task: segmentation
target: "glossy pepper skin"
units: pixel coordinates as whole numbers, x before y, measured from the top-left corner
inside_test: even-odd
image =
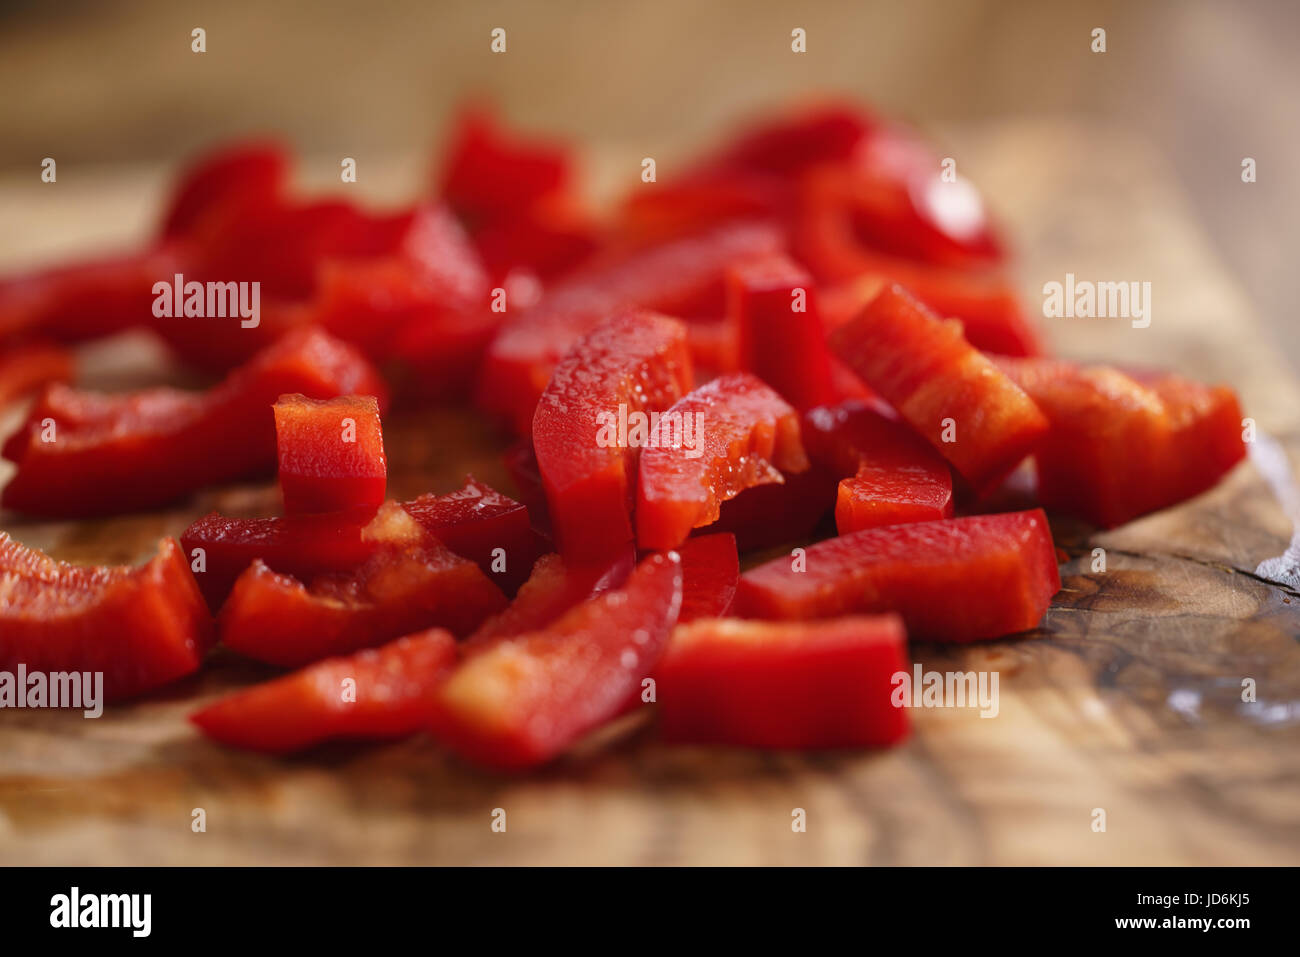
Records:
[[[804,418],[804,439],[810,455],[846,477],[839,484],[836,506],[836,525],[840,535],[876,526],[943,519],[953,515],[953,494],[951,472],[945,460],[880,402],[853,400],[835,406],[814,408]]]
[[[736,612],[745,617],[781,620],[803,620],[894,611],[901,615],[913,639],[954,642],[993,638],[1035,628],[1060,584],[1052,537],[1043,511],[1037,510],[880,527],[844,535],[809,546],[803,559],[805,570],[796,571],[787,555],[742,574],[736,597]]]
[[[6,443],[2,452],[19,467],[0,498],[5,506],[24,513],[63,518],[117,514],[169,504],[203,487],[242,478],[270,468],[275,460],[275,430],[271,406],[280,395],[291,392],[321,397],[355,393],[386,396],[382,381],[367,361],[350,347],[315,329],[292,332],[205,394],[162,388],[118,395],[79,391],[56,385],[49,388],[37,402],[22,427]]]
[[[754,259],[735,265],[728,272],[728,312],[738,331],[738,360],[741,368],[753,372],[801,412],[834,400],[829,353],[818,305],[818,291],[811,275],[787,256],[781,254]]]
[[[1025,458],[1048,432],[1048,421],[1029,396],[963,337],[959,323],[942,321],[899,286],[885,287],[858,318],[835,330],[830,337],[831,348],[873,389],[879,393],[920,436],[924,437],[977,492],[994,484]]]
[[[377,509],[384,501],[387,469],[378,401],[372,396],[347,396],[312,400],[301,394],[282,395],[273,406],[278,463],[278,477],[286,515],[339,511],[357,507]]]
[[[683,624],[702,618],[720,617],[728,613],[733,602],[739,576],[739,559],[735,536],[730,533],[713,533],[694,537],[676,549],[682,563],[683,579],[683,597],[678,623]]]
[[[140,567],[88,567],[59,562],[22,545],[0,531],[0,578],[5,584],[0,600],[0,670],[14,673],[20,664],[29,672],[102,672],[104,698],[117,701],[147,692],[196,671],[212,642],[212,621],[176,540],[164,538],[152,560]]]
[[[537,404],[559,362],[583,335],[626,306],[637,306],[675,316],[723,315],[723,274],[728,265],[753,255],[780,249],[780,232],[765,224],[733,224],[702,234],[628,254],[614,255],[587,266],[551,287],[534,307],[508,315],[485,355],[478,390],[478,403],[487,413],[507,421],[520,436],[530,433]]]
[[[1081,366],[1063,361],[999,359],[999,366],[1029,393],[1051,421],[1050,431],[1035,454],[1039,499],[1051,510],[1073,515],[1103,527],[1113,527],[1205,491],[1219,481],[1245,454],[1241,408],[1233,391],[1225,387],[1210,387],[1174,376],[1153,373],[1139,378],[1108,366]]]
[[[507,600],[475,564],[455,554],[431,537],[398,504],[388,503],[363,534],[378,541],[375,553],[353,572],[316,578],[309,587],[289,576],[274,573],[258,560],[239,577],[218,618],[222,644],[248,657],[283,667],[299,667],[324,658],[351,653],[423,628],[444,627],[457,635],[468,634],[490,615],[504,608]]]
[[[632,432],[638,416],[667,409],[692,387],[692,370],[684,326],[678,321],[642,310],[627,310],[607,320],[581,339],[558,366],[536,409],[532,431],[535,452],[545,488],[549,513],[559,549],[567,560],[586,562],[615,554],[634,539],[631,514],[641,442]],[[626,435],[619,435],[623,418],[627,421]]]
[[[339,739],[391,739],[409,736],[426,728],[431,714],[430,702],[458,659],[455,637],[443,629],[430,629],[349,656],[327,659],[282,677],[226,696],[192,714],[189,719],[207,736],[226,746],[272,754],[286,754],[303,751],[324,741]]]
[[[679,546],[695,528],[711,524],[718,518],[720,505],[751,486],[783,482],[782,472],[800,473],[809,467],[801,440],[798,412],[770,388],[749,373],[736,373],[715,379],[674,403],[662,417],[657,442],[643,449],[640,459],[636,512],[637,540],[641,549],[660,550]]]
[[[910,668],[903,623],[896,615],[846,617],[814,622],[764,622],[709,618],[675,628],[656,673],[659,724],[664,739],[671,742],[776,749],[813,749],[881,747],[897,744],[908,736],[909,723],[906,710],[892,704],[893,676]]]
[[[554,759],[586,733],[618,714],[633,697],[661,656],[679,611],[683,587],[679,556],[672,552],[650,556],[641,563],[623,587],[578,605],[545,629],[513,637],[466,659],[439,690],[432,729],[436,738],[467,761],[502,770],[522,770]]]

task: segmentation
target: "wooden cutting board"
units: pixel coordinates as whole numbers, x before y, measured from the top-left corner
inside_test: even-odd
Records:
[[[1246,463],[1213,492],[1103,535],[1064,521],[1053,526],[1066,560],[1062,590],[1035,636],[962,648],[914,643],[913,656],[927,671],[994,670],[1000,674],[1000,713],[988,720],[972,710],[916,710],[911,742],[888,753],[771,754],[664,747],[643,718],[609,731],[549,769],[524,778],[497,777],[463,767],[423,738],[381,747],[332,747],[302,759],[274,760],[220,749],[197,736],[184,719],[197,704],[268,673],[228,658],[151,699],[110,709],[99,721],[68,713],[0,711],[0,864],[404,863],[469,864],[1298,864],[1300,852],[1300,592],[1255,574],[1259,562],[1285,551],[1292,525],[1254,465]],[[1081,279],[1152,282],[1152,325],[1056,319],[1047,330],[1062,355],[1166,366],[1236,386],[1258,426],[1300,462],[1300,389],[1259,332],[1242,295],[1217,262],[1166,165],[1139,141],[1102,125],[1034,120],[947,131],[947,152],[987,192],[1019,246],[1022,285],[1031,307],[1040,302],[1042,284],[1071,272]],[[1,183],[0,269],[146,233],[167,179],[163,170],[71,171],[61,167],[58,191],[25,181]],[[35,523],[3,514],[0,527],[62,559],[91,562],[138,561],[209,508],[248,515],[275,510],[274,489],[256,485],[212,491],[183,509],[92,523]],[[502,443],[462,412],[431,412],[386,423],[395,496],[451,490],[468,471],[509,488],[497,459]],[[166,379],[160,356],[137,342],[92,350],[84,369],[87,382],[123,385],[137,374]],[[393,175],[375,177],[393,197],[414,186],[423,163],[413,156],[392,164]],[[609,149],[607,169],[635,169],[636,158]],[[1091,572],[1095,547],[1106,548],[1107,571]],[[1255,679],[1257,701],[1241,701],[1243,678]],[[796,808],[806,812],[806,832],[791,830]],[[206,814],[206,832],[191,830],[196,807]],[[506,832],[491,829],[497,808],[506,811]],[[1228,169],[1223,189],[1245,188]]]

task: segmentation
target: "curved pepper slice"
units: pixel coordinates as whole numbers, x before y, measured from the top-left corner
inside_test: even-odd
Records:
[[[529,433],[537,403],[560,359],[588,332],[622,307],[637,306],[675,316],[709,315],[720,317],[723,312],[723,273],[728,266],[749,256],[778,250],[781,240],[778,230],[762,224],[737,224],[586,267],[552,287],[534,307],[508,317],[487,351],[477,392],[480,407],[507,420],[521,436]]]
[[[384,500],[387,472],[378,402],[374,396],[346,396],[314,400],[300,394],[283,395],[273,404],[278,462],[278,476],[286,515],[344,510],[355,507],[377,508]]]
[[[804,419],[804,440],[810,454],[838,472],[851,476],[840,481],[836,509],[837,530],[842,534],[878,526],[949,518],[953,512],[951,471],[945,460],[909,428],[899,422],[881,402],[849,401],[834,407],[821,407],[810,411]]]
[[[913,639],[959,642],[1002,636],[1035,628],[1060,584],[1051,534],[1043,511],[1037,510],[881,527],[832,538],[808,547],[799,570],[789,557],[781,557],[741,575],[735,609],[745,617],[773,619],[809,619],[895,611],[901,615]]]
[[[317,578],[307,587],[292,577],[275,573],[259,560],[239,577],[218,619],[222,644],[251,658],[285,667],[297,667],[334,655],[347,654],[426,627],[444,627],[458,635],[468,634],[487,617],[507,605],[503,594],[474,563],[455,554],[425,532],[399,505],[386,503],[364,534],[378,543],[375,553],[354,572]]]
[[[734,498],[721,504],[718,520],[707,528],[711,532],[728,532],[735,535],[739,551],[747,552],[806,540],[835,505],[838,474],[815,464],[803,472],[785,475],[783,483],[758,485],[744,490]]]
[[[17,463],[18,472],[5,488],[0,502],[18,511],[55,517],[77,517],[121,513],[166,504],[205,486],[238,479],[270,467],[275,462],[275,432],[271,406],[281,394],[297,392],[319,398],[354,393],[385,396],[384,385],[368,362],[356,351],[321,332],[309,329],[296,331],[263,352],[206,394],[164,388],[119,395],[78,391],[53,385],[34,406],[25,424],[4,446],[4,455]]]
[[[1145,382],[1106,366],[1082,367],[1062,361],[999,359],[999,366],[1025,389],[1048,417],[1052,428],[1035,453],[1039,497],[1047,508],[1080,517],[1102,527],[1112,527],[1197,494],[1212,486],[1245,455],[1241,410],[1234,392],[1224,387],[1211,388],[1173,376],[1144,376]]]
[[[331,739],[390,739],[408,736],[428,727],[432,699],[458,658],[455,638],[443,629],[430,629],[350,656],[328,659],[278,679],[225,696],[190,716],[190,720],[212,739],[229,746],[272,754],[294,753]]]
[[[630,510],[635,497],[636,468],[641,445],[651,438],[642,420],[676,402],[691,386],[692,370],[683,323],[643,310],[630,310],[608,319],[579,341],[559,365],[536,408],[532,432],[536,455],[546,492],[548,509],[560,550],[569,560],[586,561],[616,553],[634,539]]]
[[[815,749],[889,746],[906,738],[910,724],[905,709],[892,705],[893,676],[910,668],[903,622],[895,615],[845,617],[829,621],[768,623],[730,619],[704,619],[676,628],[656,672],[658,712],[663,737],[670,742],[780,749]]]
[[[211,643],[212,621],[175,539],[163,538],[154,557],[141,567],[87,567],[61,563],[0,534],[0,669],[13,672],[21,665],[29,672],[102,672],[104,698],[121,699],[142,693],[196,671]]]
[[[813,277],[783,253],[747,261],[732,267],[728,273],[729,313],[738,331],[739,366],[756,374],[801,412],[834,400],[830,363]]]
[[[636,508],[637,537],[640,548],[654,550],[673,548],[685,540],[693,528],[711,524],[718,518],[720,504],[752,486],[783,482],[782,472],[800,473],[809,467],[801,442],[799,416],[791,406],[764,383],[748,373],[736,373],[711,381],[678,401],[650,426],[651,441],[641,453]]]
[[[466,660],[440,689],[432,729],[437,739],[467,760],[497,769],[524,769],[553,759],[585,734],[619,713],[660,658],[680,608],[682,589],[681,562],[675,553],[655,554],[641,563],[622,589],[606,593],[574,608],[545,629],[514,637]]]
[[[161,235],[167,239],[203,232],[205,224],[217,216],[238,216],[242,210],[268,206],[279,201],[286,190],[290,173],[289,153],[282,144],[271,142],[243,142],[208,153],[187,169],[174,188],[161,224]]]
[[[994,484],[1026,457],[1048,430],[1048,422],[1031,399],[987,358],[965,340],[959,323],[942,321],[897,285],[883,289],[859,317],[830,335],[831,349],[874,389],[978,491]]]
[[[30,343],[0,351],[0,407],[37,391],[52,383],[68,383],[75,375],[75,361],[70,351],[57,345],[41,343]]]
[[[691,538],[676,550],[681,558],[683,575],[683,598],[678,620],[680,624],[703,618],[719,617],[727,614],[733,601],[739,577],[739,561],[735,536],[730,533],[715,533]]]

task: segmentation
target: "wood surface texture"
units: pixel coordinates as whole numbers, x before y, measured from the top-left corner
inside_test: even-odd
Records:
[[[972,710],[915,710],[911,742],[888,753],[771,754],[666,747],[643,715],[606,732],[548,770],[519,779],[479,773],[443,755],[427,737],[380,747],[333,747],[287,762],[224,750],[200,738],[184,719],[198,704],[269,671],[222,656],[196,677],[147,700],[111,708],[97,721],[73,713],[0,712],[0,864],[428,864],[1298,864],[1300,852],[1300,593],[1254,575],[1258,563],[1284,551],[1293,529],[1253,464],[1245,463],[1210,494],[1107,533],[1055,521],[1064,587],[1034,636],[964,647],[912,644],[913,657],[928,670],[998,670],[1001,712],[989,720]],[[1153,322],[1146,330],[1121,322],[1054,320],[1047,333],[1062,355],[1161,365],[1239,388],[1247,412],[1300,463],[1300,393],[1201,232],[1166,164],[1138,139],[1078,121],[1020,120],[946,131],[962,170],[984,188],[1018,247],[1022,288],[1036,310],[1043,282],[1064,277],[1152,281]],[[27,184],[0,183],[0,201],[18,228],[0,239],[0,268],[89,243],[142,235],[167,180],[163,171],[118,170],[50,197]],[[274,488],[265,484],[211,491],[182,509],[93,523],[53,524],[0,515],[0,528],[63,559],[100,562],[138,561],[209,508],[250,515],[275,509]],[[497,459],[502,443],[462,412],[431,412],[385,423],[395,497],[452,490],[468,471],[509,488]],[[85,368],[88,381],[125,382],[120,364],[143,361],[118,349],[98,349]],[[83,225],[107,210],[120,214],[99,236]],[[1091,549],[1107,549],[1107,572],[1090,573]],[[191,832],[192,809],[206,810],[207,832]],[[807,811],[807,833],[791,832],[794,808]],[[1240,701],[1245,677],[1257,681],[1257,702]],[[489,828],[494,807],[507,812],[506,833]],[[1106,832],[1091,829],[1095,808],[1107,811]],[[398,196],[404,180],[384,179]]]

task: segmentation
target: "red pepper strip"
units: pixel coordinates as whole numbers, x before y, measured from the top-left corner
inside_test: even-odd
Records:
[[[618,714],[658,662],[678,614],[683,590],[679,556],[669,552],[645,558],[624,587],[578,605],[546,629],[515,637],[467,659],[440,689],[432,729],[438,740],[469,761],[499,769],[522,769],[544,763],[560,754],[583,735]]]
[[[726,373],[740,371],[739,342],[738,332],[734,324],[726,321],[695,321],[687,323],[688,340],[697,379],[701,381]]]
[[[836,510],[837,529],[842,534],[878,526],[949,518],[953,513],[951,470],[945,460],[880,402],[850,401],[836,406],[813,409],[805,416],[803,435],[809,454],[840,474],[851,476],[840,481]]]
[[[638,421],[675,403],[692,385],[692,371],[683,323],[644,310],[628,310],[606,320],[581,339],[559,365],[537,406],[532,430],[535,451],[547,496],[548,509],[560,550],[567,559],[584,562],[616,554],[634,539],[630,510],[635,498],[636,469],[641,445],[649,438],[645,428],[634,434]]]
[[[663,550],[682,544],[694,528],[711,524],[718,519],[720,504],[752,486],[783,482],[782,472],[799,473],[809,468],[800,437],[799,414],[771,389],[749,373],[736,373],[712,381],[679,400],[650,426],[649,439],[640,456],[636,514],[638,545],[645,550]]]
[[[906,738],[910,726],[905,708],[893,705],[894,675],[909,671],[903,622],[895,615],[845,617],[831,621],[770,623],[708,618],[674,629],[667,650],[656,671],[658,710],[663,737],[670,742],[780,749],[814,749],[891,746]]]
[[[218,618],[222,642],[229,648],[254,659],[285,667],[297,667],[331,656],[350,653],[426,627],[443,626],[458,636],[468,634],[485,619],[507,605],[504,597],[476,565],[445,548],[395,503],[386,503],[364,534],[378,543],[374,554],[353,572],[316,578],[308,588],[290,576],[273,573],[259,560],[239,577]]]
[[[784,476],[784,483],[754,486],[742,492],[735,498],[721,504],[718,521],[706,528],[710,532],[729,532],[735,534],[739,551],[747,552],[806,540],[835,504],[838,474],[815,465],[803,472]]]
[[[534,307],[507,319],[487,351],[478,390],[479,403],[486,411],[505,418],[521,436],[528,434],[539,397],[545,388],[557,363],[581,337],[624,305],[634,305],[680,317],[711,308],[715,317],[722,315],[722,275],[727,266],[747,257],[779,248],[780,234],[773,228],[764,225],[738,224],[699,236],[648,249],[609,263],[593,264],[552,287]]]
[[[340,511],[356,507],[376,508],[383,503],[386,486],[386,463],[378,402],[373,396],[347,396],[319,400],[298,394],[281,396],[274,405],[279,480],[286,515]]]
[[[189,716],[191,721],[210,737],[227,746],[274,754],[295,753],[331,739],[391,739],[405,737],[425,729],[430,721],[432,698],[458,658],[455,638],[443,629],[430,629],[350,656],[327,659],[275,680],[228,695]]]
[[[72,380],[75,374],[75,361],[70,351],[57,345],[41,343],[28,343],[0,352],[0,408],[54,383],[66,383]]]
[[[834,400],[829,357],[814,282],[806,270],[781,253],[735,265],[728,271],[729,313],[738,330],[740,368],[754,372],[801,412]]]
[[[833,538],[808,547],[803,559],[779,558],[742,574],[734,607],[744,617],[772,619],[810,619],[895,611],[901,615],[912,638],[956,642],[998,637],[1035,628],[1060,585],[1051,531],[1041,510],[977,516],[875,528]]]
[[[208,153],[188,169],[176,185],[162,221],[161,234],[165,239],[200,233],[211,217],[238,215],[235,211],[269,206],[279,201],[286,190],[290,172],[289,154],[280,143],[241,143]]]
[[[355,508],[343,512],[270,518],[234,519],[213,513],[193,523],[180,539],[211,608],[216,609],[225,600],[238,576],[258,558],[270,569],[308,582],[320,576],[353,571],[375,553],[377,543],[362,532],[375,515],[374,508]],[[402,506],[427,531],[455,553],[477,563],[487,577],[512,594],[530,566],[536,547],[525,507],[470,476],[463,488],[444,496],[424,495]]]
[[[830,346],[858,375],[898,411],[903,419],[942,454],[976,491],[987,489],[1011,471],[1049,430],[1047,420],[1026,394],[963,338],[959,323],[942,321],[898,286],[884,289],[858,318],[831,333]]]
[[[465,654],[474,654],[496,645],[503,639],[539,630],[550,625],[573,607],[606,592],[623,586],[636,564],[635,551],[629,546],[627,551],[605,562],[588,565],[567,566],[559,554],[551,553],[538,559],[529,578],[520,589],[516,598],[505,610],[484,622],[464,644]]]
[[[714,618],[727,614],[733,601],[739,575],[739,562],[735,536],[729,533],[715,533],[692,538],[677,549],[682,562],[683,580],[683,601],[677,622],[682,624],[701,618]]]
[[[154,557],[141,567],[87,567],[57,562],[38,551],[24,547],[0,531],[0,581],[4,581],[0,604],[0,669],[14,672],[21,665],[29,672],[103,672],[103,696],[111,701],[144,693],[197,670],[212,641],[212,622],[175,539],[163,538]],[[28,685],[20,686],[19,694],[28,694]]]
[[[1051,430],[1035,455],[1039,497],[1047,508],[1077,516],[1102,527],[1113,527],[1196,494],[1215,484],[1246,453],[1241,434],[1241,410],[1231,390],[1221,387],[1213,389],[1173,377],[1147,377],[1148,386],[1111,367],[1079,367],[1069,363],[1044,360],[999,360],[999,365],[1033,397],[1051,421]]]
[[[445,495],[424,494],[403,506],[422,526],[452,551],[478,564],[485,574],[507,594],[513,595],[528,575],[536,554],[536,539],[531,527],[528,508],[469,475],[463,488]]]
[[[298,330],[263,352],[206,394],[159,388],[120,396],[78,391],[52,385],[29,415],[26,425],[4,446],[4,454],[18,464],[18,472],[5,488],[0,502],[14,510],[55,517],[74,517],[115,514],[158,506],[181,498],[199,488],[251,475],[275,462],[275,433],[271,405],[280,394],[298,392],[318,398],[353,393],[384,396],[383,382],[360,354],[320,331]]]

